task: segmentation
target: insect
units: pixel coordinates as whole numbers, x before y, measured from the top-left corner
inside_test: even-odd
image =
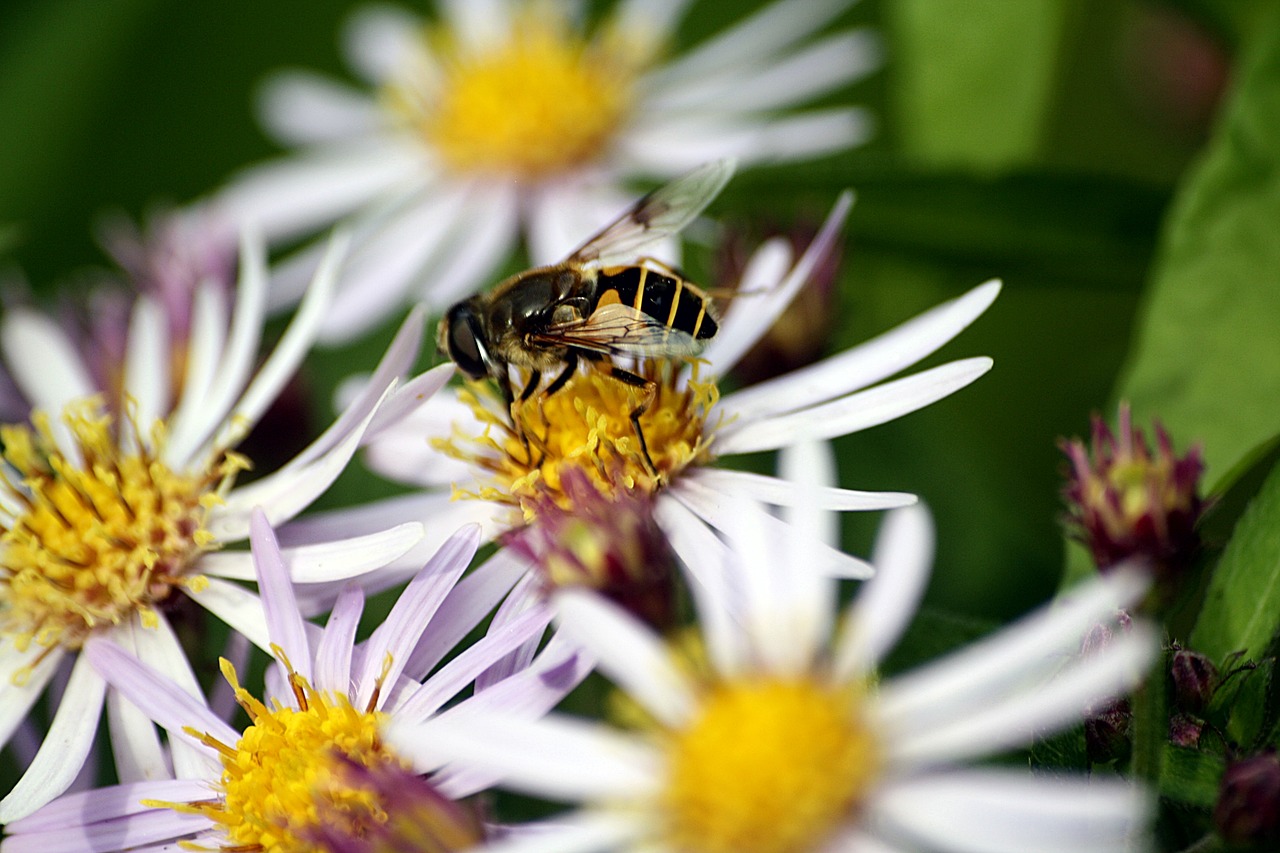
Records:
[[[500,386],[509,410],[517,401],[509,370],[512,365],[529,373],[518,399],[526,400],[540,387],[544,374],[559,368],[559,372],[542,393],[551,396],[567,383],[582,361],[641,391],[641,400],[629,415],[651,473],[654,467],[638,420],[655,398],[656,383],[614,363],[613,357],[664,359],[695,357],[718,330],[718,320],[709,296],[667,265],[640,253],[645,247],[686,227],[720,191],[733,173],[734,161],[721,159],[698,168],[647,195],[558,264],[531,269],[508,278],[493,289],[452,305],[439,325],[437,345],[470,378],[492,377]]]

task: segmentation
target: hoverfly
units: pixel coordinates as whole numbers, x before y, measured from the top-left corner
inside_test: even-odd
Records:
[[[529,376],[518,398],[523,402],[540,387],[544,373],[559,367],[559,372],[542,393],[548,396],[563,388],[582,361],[643,392],[640,402],[629,415],[647,463],[654,468],[638,421],[656,396],[656,383],[614,363],[612,357],[651,358],[687,358],[697,355],[718,330],[718,320],[709,296],[669,266],[640,253],[644,247],[678,232],[691,222],[722,189],[735,169],[733,160],[720,160],[698,168],[650,193],[558,264],[531,269],[507,278],[493,289],[452,305],[438,327],[438,347],[470,378],[492,377],[499,385],[509,410],[517,400],[508,367],[526,369]]]

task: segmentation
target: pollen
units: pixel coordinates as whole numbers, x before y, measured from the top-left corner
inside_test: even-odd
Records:
[[[386,98],[394,111],[416,128],[430,148],[455,171],[498,173],[534,178],[562,172],[593,161],[606,149],[629,112],[635,68],[622,58],[627,54],[584,39],[547,4],[532,4],[512,23],[510,36],[504,41],[478,47],[468,46],[447,32],[432,33],[434,51],[439,58],[441,78],[427,90],[403,84],[388,91]]]
[[[386,715],[378,710],[354,708],[347,695],[322,693],[294,671],[276,650],[288,670],[288,679],[297,707],[274,701],[268,706],[239,685],[233,665],[223,659],[222,671],[251,722],[234,746],[221,743],[208,734],[187,730],[220,754],[223,768],[216,798],[191,804],[155,802],[149,804],[207,817],[221,827],[229,842],[221,849],[281,853],[319,853],[328,847],[310,841],[325,832],[355,839],[366,837],[369,827],[385,824],[389,818],[374,787],[343,783],[352,777],[352,768],[385,768],[406,772],[410,768],[383,745],[379,731]]]
[[[461,491],[459,495],[510,504],[521,509],[525,521],[530,521],[549,495],[563,511],[574,511],[572,491],[564,486],[569,471],[585,472],[594,488],[583,493],[653,495],[689,466],[709,459],[714,430],[707,420],[718,399],[717,386],[692,379],[680,382],[680,363],[647,363],[643,376],[654,384],[653,400],[638,419],[645,442],[643,446],[630,417],[646,396],[644,391],[594,369],[577,373],[555,394],[537,393],[513,406],[514,429],[488,384],[472,383],[462,396],[486,429],[480,437],[461,434],[435,444],[442,451],[490,471],[493,479],[477,491]]]
[[[669,848],[714,853],[750,850],[760,853],[794,853],[821,849],[839,826],[852,820],[881,768],[877,743],[861,712],[861,688],[833,687],[810,680],[761,678],[721,684],[712,688],[688,729],[667,734],[668,778],[662,796]]]
[[[0,426],[5,466],[0,472],[0,539],[6,552],[0,571],[0,633],[22,650],[34,642],[44,647],[79,648],[94,630],[122,623],[136,612],[145,624],[154,624],[156,608],[176,586],[196,586],[201,579],[190,572],[198,556],[216,545],[205,524],[209,509],[220,501],[247,460],[226,452],[198,471],[174,472],[163,462],[164,421],[157,421],[145,437],[132,417],[118,420],[106,412],[99,397],[69,404],[56,427],[46,413],[34,412],[30,424]]]

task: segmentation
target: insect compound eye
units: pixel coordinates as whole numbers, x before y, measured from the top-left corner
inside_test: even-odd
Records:
[[[447,354],[463,372],[472,378],[478,379],[488,375],[488,357],[481,339],[479,320],[472,309],[464,303],[455,306],[447,313],[445,322],[447,331],[445,341]]]

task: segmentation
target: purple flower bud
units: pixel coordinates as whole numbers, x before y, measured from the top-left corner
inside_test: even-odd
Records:
[[[1274,753],[1268,752],[1231,763],[1223,776],[1214,813],[1214,821],[1220,835],[1229,844],[1273,850],[1280,844],[1280,761]]]
[[[1219,682],[1219,674],[1216,666],[1204,655],[1184,649],[1179,649],[1174,652],[1170,665],[1171,677],[1173,682],[1175,707],[1179,710],[1192,714],[1202,714]]]

